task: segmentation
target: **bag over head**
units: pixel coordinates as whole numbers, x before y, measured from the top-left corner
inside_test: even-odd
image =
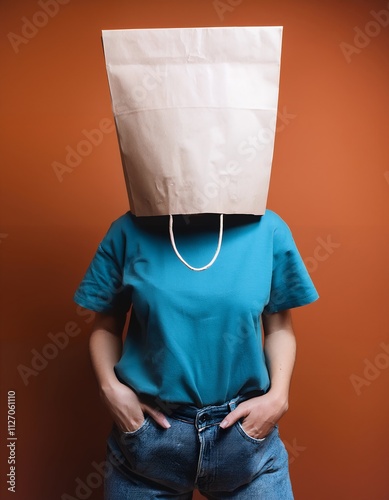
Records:
[[[282,27],[219,27],[215,28],[192,28],[103,30],[102,36],[113,109],[131,210],[137,216],[207,213],[260,215],[265,212],[273,154],[277,109],[281,51]]]

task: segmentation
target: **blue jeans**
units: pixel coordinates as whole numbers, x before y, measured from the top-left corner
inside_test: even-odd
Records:
[[[140,428],[132,432],[123,432],[114,424],[107,442],[107,469],[105,477],[105,500],[133,500],[169,499],[186,500],[191,499],[193,491],[197,488],[207,499],[276,500],[294,500],[288,470],[288,455],[279,435],[277,425],[264,439],[256,439],[245,433],[240,422],[227,429],[221,429],[217,424],[245,398],[240,396],[224,404],[217,406],[208,406],[200,409],[193,406],[182,406],[175,409],[168,417],[171,427],[164,430],[147,414]]]

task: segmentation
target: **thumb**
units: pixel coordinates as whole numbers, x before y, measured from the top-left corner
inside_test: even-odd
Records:
[[[243,417],[247,416],[248,412],[244,410],[244,408],[239,405],[236,409],[230,412],[222,421],[219,425],[220,425],[220,427],[224,429],[229,427],[236,423],[237,421]]]

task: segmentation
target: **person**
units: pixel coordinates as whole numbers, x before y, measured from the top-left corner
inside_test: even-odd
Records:
[[[295,358],[295,342],[290,309],[315,301],[318,296],[286,223],[271,210],[265,210],[273,153],[279,82],[282,27],[241,27],[104,30],[102,36],[113,108],[131,210],[112,222],[74,296],[77,304],[97,312],[90,340],[91,357],[101,395],[114,421],[107,442],[106,500],[190,499],[197,488],[208,499],[292,500],[293,494],[289,476],[287,452],[279,436],[278,423],[288,407],[290,382]]]
[[[293,495],[288,468],[288,455],[279,434],[278,422],[288,409],[290,384],[295,360],[296,343],[290,309],[316,301],[318,295],[286,223],[273,211],[267,210],[263,215],[224,215],[224,234],[220,252],[212,265],[197,273],[185,264],[186,260],[195,266],[202,266],[214,254],[220,220],[219,214],[197,214],[175,217],[175,246],[184,258],[179,260],[169,238],[169,216],[138,217],[129,211],[111,224],[75,294],[75,301],[81,306],[96,312],[90,340],[90,353],[101,396],[113,419],[112,429],[107,440],[107,461],[110,465],[105,478],[105,500],[190,499],[197,488],[208,499],[233,499],[292,500]],[[127,331],[123,332],[128,314],[130,316]]]

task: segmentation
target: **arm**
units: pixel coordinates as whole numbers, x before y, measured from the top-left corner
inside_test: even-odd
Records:
[[[288,408],[288,399],[291,379],[295,361],[296,353],[296,340],[293,330],[291,314],[290,310],[285,310],[278,313],[262,316],[265,337],[264,346],[266,361],[270,376],[271,386],[269,393],[283,406],[286,412]]]
[[[162,413],[141,402],[135,392],[126,385],[121,383],[116,376],[114,369],[115,364],[119,361],[122,351],[122,333],[127,315],[119,315],[96,313],[95,319],[89,344],[92,363],[97,380],[101,397],[119,428],[124,431],[132,431],[140,427],[144,419],[144,413],[148,413],[155,421],[165,428],[171,427]]]
[[[260,439],[267,435],[278,421],[288,409],[288,401],[289,389],[295,360],[296,348],[296,343],[292,325],[290,309],[276,313],[262,316],[264,331],[264,350],[271,383],[270,390],[264,395],[250,399],[239,404],[220,424],[222,428],[229,427],[242,418],[244,419],[242,423],[244,429],[250,436]]]

